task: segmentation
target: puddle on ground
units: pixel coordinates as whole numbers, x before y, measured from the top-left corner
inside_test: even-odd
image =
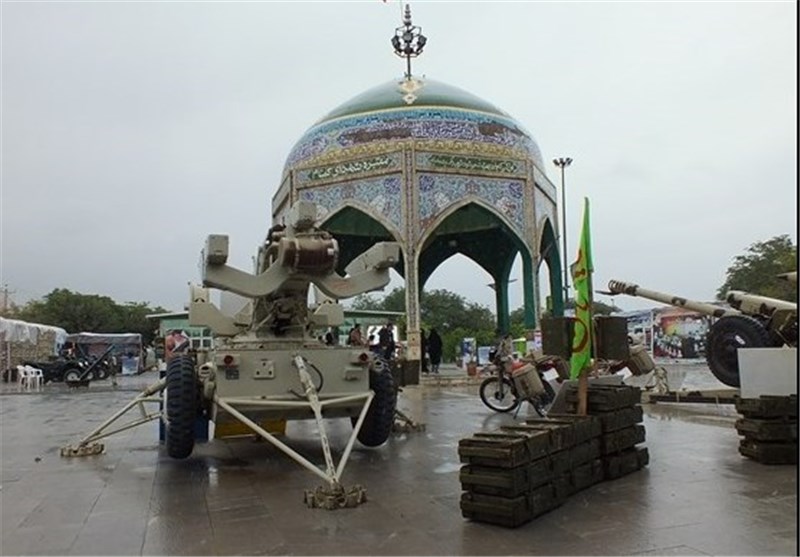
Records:
[[[439,474],[444,474],[461,471],[461,464],[457,462],[453,463],[454,462],[448,462],[439,466],[434,469],[434,473]]]

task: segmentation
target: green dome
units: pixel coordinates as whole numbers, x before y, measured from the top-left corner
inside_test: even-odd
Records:
[[[510,118],[508,114],[490,103],[462,89],[434,80],[414,78],[412,88],[405,88],[406,80],[393,80],[367,90],[339,106],[320,119],[315,125],[339,118],[383,110],[431,107],[456,108],[478,111]]]

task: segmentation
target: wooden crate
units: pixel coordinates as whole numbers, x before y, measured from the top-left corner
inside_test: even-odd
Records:
[[[490,523],[508,527],[517,527],[546,512],[557,506],[555,494],[552,484],[548,483],[533,490],[526,495],[510,498],[481,494],[470,492],[462,493],[460,504],[463,516],[472,520]]]
[[[575,431],[575,444],[579,444],[599,436],[602,432],[602,428],[599,417],[592,415],[580,415],[563,413],[559,414],[549,413],[547,417],[550,421],[559,421],[573,424]],[[529,420],[533,422],[536,420]]]
[[[763,395],[758,398],[735,398],[735,407],[737,412],[748,418],[794,418],[796,421],[798,414],[798,402],[797,395],[780,396],[772,395]]]
[[[618,453],[645,441],[645,430],[644,426],[640,424],[639,424],[608,433],[601,436],[601,451],[603,455]]]
[[[736,421],[735,426],[738,433],[748,439],[755,441],[793,442],[797,443],[797,423],[796,419],[790,421],[784,418],[763,419],[749,418],[742,418]]]
[[[636,405],[641,402],[641,390],[637,387],[622,385],[601,385],[589,384],[587,394],[587,404],[589,412],[593,414],[600,412],[607,412]],[[566,399],[568,406],[574,409],[577,405],[578,399],[578,387],[572,384],[567,384]]]
[[[742,455],[757,461],[763,464],[796,464],[798,460],[798,446],[797,442],[791,443],[760,441],[750,440],[746,438],[740,441],[739,451]]]
[[[604,478],[603,459],[596,458],[574,468],[570,474],[570,482],[575,492],[585,489],[597,483],[601,482]]]
[[[571,447],[576,443],[575,426],[574,422],[568,421],[562,421],[544,418],[526,420],[525,424],[501,427],[501,431],[527,432],[546,432],[550,441],[549,447],[551,452],[556,452]]]
[[[461,462],[474,465],[507,468],[512,468],[520,466],[546,456],[550,451],[550,437],[548,431],[526,431],[479,433],[459,441],[458,452]]]
[[[649,452],[647,448],[630,448],[619,453],[608,455],[603,458],[604,474],[604,479],[609,480],[618,478],[636,471],[649,464]]]
[[[544,457],[525,465],[514,468],[503,468],[480,466],[466,465],[461,468],[459,476],[463,490],[482,494],[506,497],[517,497],[551,481],[553,474],[549,457]]]

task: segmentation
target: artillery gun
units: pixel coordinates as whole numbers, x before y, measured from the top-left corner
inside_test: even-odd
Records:
[[[382,288],[389,283],[389,269],[400,260],[399,243],[379,242],[347,265],[344,277],[336,272],[340,247],[334,237],[315,226],[316,206],[301,200],[290,209],[286,224],[272,227],[257,254],[255,273],[251,274],[227,265],[228,237],[210,234],[202,254],[202,286],[190,285],[189,325],[209,327],[214,334],[214,347],[171,357],[167,364],[166,376],[75,446],[62,448],[62,455],[97,454],[96,440],[109,434],[102,431],[129,408],[152,400],[154,394],[164,390],[163,411],[158,416],[165,422],[164,435],[167,454],[180,460],[191,456],[196,440],[195,426],[199,415],[212,420],[218,429],[239,421],[304,467],[324,479],[327,485],[305,493],[308,506],[331,508],[354,506],[366,499],[361,485],[345,490],[339,481],[356,439],[370,448],[384,444],[393,430],[397,391],[388,363],[364,346],[329,346],[312,334],[315,328],[334,327],[344,324],[343,308],[337,303],[325,302],[312,311],[308,307],[309,288],[313,285],[330,298],[337,300]],[[298,419],[316,419],[326,466],[321,469],[275,436],[268,425]],[[337,466],[333,459],[322,414],[327,418],[350,418],[353,429]],[[209,300],[210,288],[225,290],[250,299],[245,308],[232,317],[224,314]],[[152,414],[144,416],[138,423],[154,418]]]
[[[731,307],[727,308],[687,299],[682,297],[642,288],[635,284],[612,280],[608,283],[609,295],[623,294],[640,297],[699,312],[715,319],[707,334],[706,343],[706,360],[711,371],[718,380],[731,387],[740,387],[739,367],[737,351],[741,348],[755,348],[787,346],[798,347],[798,333],[797,303],[750,294],[745,292],[732,290],[727,293],[726,300]],[[797,283],[797,272],[783,274],[778,277]]]

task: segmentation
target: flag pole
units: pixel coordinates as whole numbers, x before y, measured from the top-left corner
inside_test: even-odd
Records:
[[[592,374],[596,376],[597,368],[597,358],[591,352],[594,352],[596,339],[593,315],[593,302],[591,272],[590,270],[587,278],[589,289],[589,298],[588,302],[590,310],[589,315],[589,326],[591,365],[583,368],[579,377],[578,390],[578,414],[584,416],[588,414],[588,375],[591,369]]]

